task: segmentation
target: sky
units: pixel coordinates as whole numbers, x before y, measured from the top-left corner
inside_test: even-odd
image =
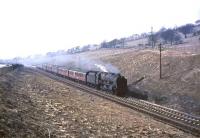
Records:
[[[150,32],[152,26],[155,32],[162,27],[173,27],[189,23],[193,23],[200,18],[200,0],[33,0],[0,0],[0,59],[7,59],[17,57],[17,56],[24,57],[37,54],[45,54],[46,52],[55,51],[63,49],[65,50],[77,46],[83,46],[89,44],[98,44],[105,40],[109,41],[113,39],[130,36],[133,34],[139,34],[145,32]]]

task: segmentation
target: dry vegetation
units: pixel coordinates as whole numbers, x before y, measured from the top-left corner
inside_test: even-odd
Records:
[[[191,113],[191,111],[195,114],[199,115],[200,109],[200,105],[199,101],[200,97],[200,43],[197,36],[192,38],[187,39],[185,44],[179,45],[174,45],[169,48],[165,47],[163,53],[162,57],[162,61],[163,74],[162,72],[163,79],[159,79],[159,53],[158,49],[148,49],[140,50],[132,48],[130,49],[112,49],[89,52],[81,54],[82,56],[86,56],[93,59],[99,59],[107,63],[111,63],[117,67],[123,75],[125,75],[128,80],[128,84],[140,89],[149,92],[150,99],[158,103]],[[140,82],[135,85],[134,82],[141,78],[141,76],[145,78]]]
[[[22,70],[16,70],[0,76],[0,137],[87,137],[120,137],[124,136],[141,137],[192,137],[192,136],[167,125],[158,122],[147,116],[98,97],[82,92],[46,77],[40,74],[34,73],[27,69]],[[150,49],[140,50],[132,48],[128,49],[103,49],[99,51],[92,51],[79,54],[90,59],[101,60],[107,63],[111,63],[119,68],[122,74],[127,77],[129,85],[149,92],[149,100],[181,110],[199,115],[200,110],[200,105],[199,101],[200,97],[200,55],[198,49],[199,44],[196,43],[195,51],[188,51],[187,47],[195,46],[189,42],[185,44],[176,46],[177,47],[163,50],[163,79],[159,80],[159,52],[155,49]],[[144,76],[143,80],[136,84],[134,82]]]
[[[112,136],[120,137],[124,136],[141,137],[151,137],[155,138],[166,137],[192,137],[192,136],[162,123],[155,121],[149,117],[142,114],[103,99],[77,90],[39,74],[31,72],[27,69],[22,70],[16,70],[0,77],[0,137],[74,137],[114,137]]]

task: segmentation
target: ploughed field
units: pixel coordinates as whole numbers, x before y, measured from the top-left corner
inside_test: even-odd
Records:
[[[177,129],[154,120],[150,117],[101,98],[89,94],[78,90],[44,76],[36,72],[32,72],[26,68],[17,69],[6,74],[0,76],[0,137],[84,137],[82,136],[91,137],[99,137],[97,136],[108,137],[116,136],[120,137],[124,136],[143,137],[192,137],[192,136]]]

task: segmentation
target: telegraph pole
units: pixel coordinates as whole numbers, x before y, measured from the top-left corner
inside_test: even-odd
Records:
[[[162,54],[162,50],[161,43],[159,45],[160,53],[160,79],[162,79],[162,60],[161,59],[162,55],[161,54]]]
[[[153,38],[153,27],[151,27],[151,39],[152,49],[154,47]]]

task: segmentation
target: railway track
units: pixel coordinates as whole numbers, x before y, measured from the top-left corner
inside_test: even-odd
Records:
[[[126,98],[118,97],[114,95],[101,91],[94,89],[78,83],[69,80],[55,75],[38,69],[30,69],[30,71],[37,72],[47,76],[51,78],[67,84],[71,86],[90,93],[101,97],[112,101],[122,105],[138,111],[142,112],[151,116],[158,120],[173,126],[180,129],[184,131],[192,134],[196,136],[200,136],[200,117],[195,116],[176,110],[172,109],[162,106],[148,102],[143,100],[139,100],[134,98]]]

